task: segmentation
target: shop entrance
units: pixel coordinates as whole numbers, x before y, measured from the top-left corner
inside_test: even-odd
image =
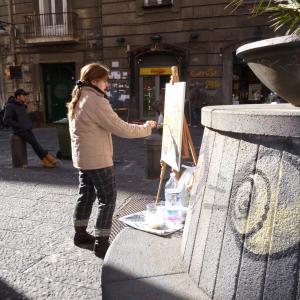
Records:
[[[165,93],[165,89],[166,83],[170,82],[171,70],[171,66],[177,66],[179,70],[181,79],[183,79],[181,70],[182,66],[182,53],[176,53],[160,50],[162,51],[147,51],[144,50],[136,55],[135,56],[135,91],[138,98],[138,112],[139,118],[143,120],[154,119],[157,117],[157,113],[156,109],[159,103],[163,104]]]
[[[259,80],[248,66],[240,59],[233,53],[233,76],[232,97],[233,103],[238,104],[256,104],[265,103],[268,101],[268,97],[271,91],[265,86]]]
[[[155,108],[159,102],[163,104],[165,92],[165,85],[170,81],[171,69],[170,67],[165,67],[163,68],[140,68],[140,77],[139,81],[140,89],[139,87],[140,93],[139,97],[140,101],[140,119],[148,119],[156,117],[156,112]]]
[[[67,117],[67,112],[66,103],[70,101],[71,97],[71,93],[74,86],[75,72],[75,63],[63,63],[59,64],[43,64],[42,67],[45,100],[46,116],[46,122],[49,123]]]

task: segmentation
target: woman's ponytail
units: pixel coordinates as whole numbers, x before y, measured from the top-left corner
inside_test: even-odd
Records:
[[[68,104],[67,102],[68,114],[68,118],[70,119],[74,118],[75,110],[75,108],[79,100],[81,95],[81,91],[82,87],[91,85],[92,80],[96,80],[107,79],[109,75],[109,69],[106,67],[98,63],[92,63],[87,65],[86,65],[81,69],[80,74],[80,80],[77,81],[75,86],[72,92],[72,99]]]
[[[76,106],[81,94],[81,87],[80,87],[77,85],[76,84],[72,92],[72,98],[71,102],[67,103],[68,113],[68,118],[71,119],[74,117],[75,109]]]

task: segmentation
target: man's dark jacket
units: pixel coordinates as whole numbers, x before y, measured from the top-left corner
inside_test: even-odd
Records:
[[[14,133],[20,133],[25,131],[32,130],[32,122],[27,112],[27,107],[24,103],[20,102],[17,101],[14,97],[10,97],[5,107],[4,120],[4,124],[8,126],[12,127]]]

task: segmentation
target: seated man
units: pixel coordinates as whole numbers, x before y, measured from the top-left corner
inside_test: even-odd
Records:
[[[41,160],[44,167],[55,167],[57,162],[55,158],[45,150],[41,146],[36,139],[32,131],[32,122],[27,112],[26,97],[30,94],[22,89],[17,89],[15,93],[15,97],[10,97],[6,105],[3,119],[5,125],[12,127],[14,134],[19,136],[26,142],[30,144],[35,152]]]

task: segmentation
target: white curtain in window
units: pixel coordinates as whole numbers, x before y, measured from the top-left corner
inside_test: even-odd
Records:
[[[173,4],[173,0],[144,0],[144,6],[158,5],[165,4]]]
[[[68,33],[68,29],[67,14],[64,12],[67,12],[67,0],[39,0],[40,23],[41,29],[41,34],[44,36],[48,36],[63,35]]]

